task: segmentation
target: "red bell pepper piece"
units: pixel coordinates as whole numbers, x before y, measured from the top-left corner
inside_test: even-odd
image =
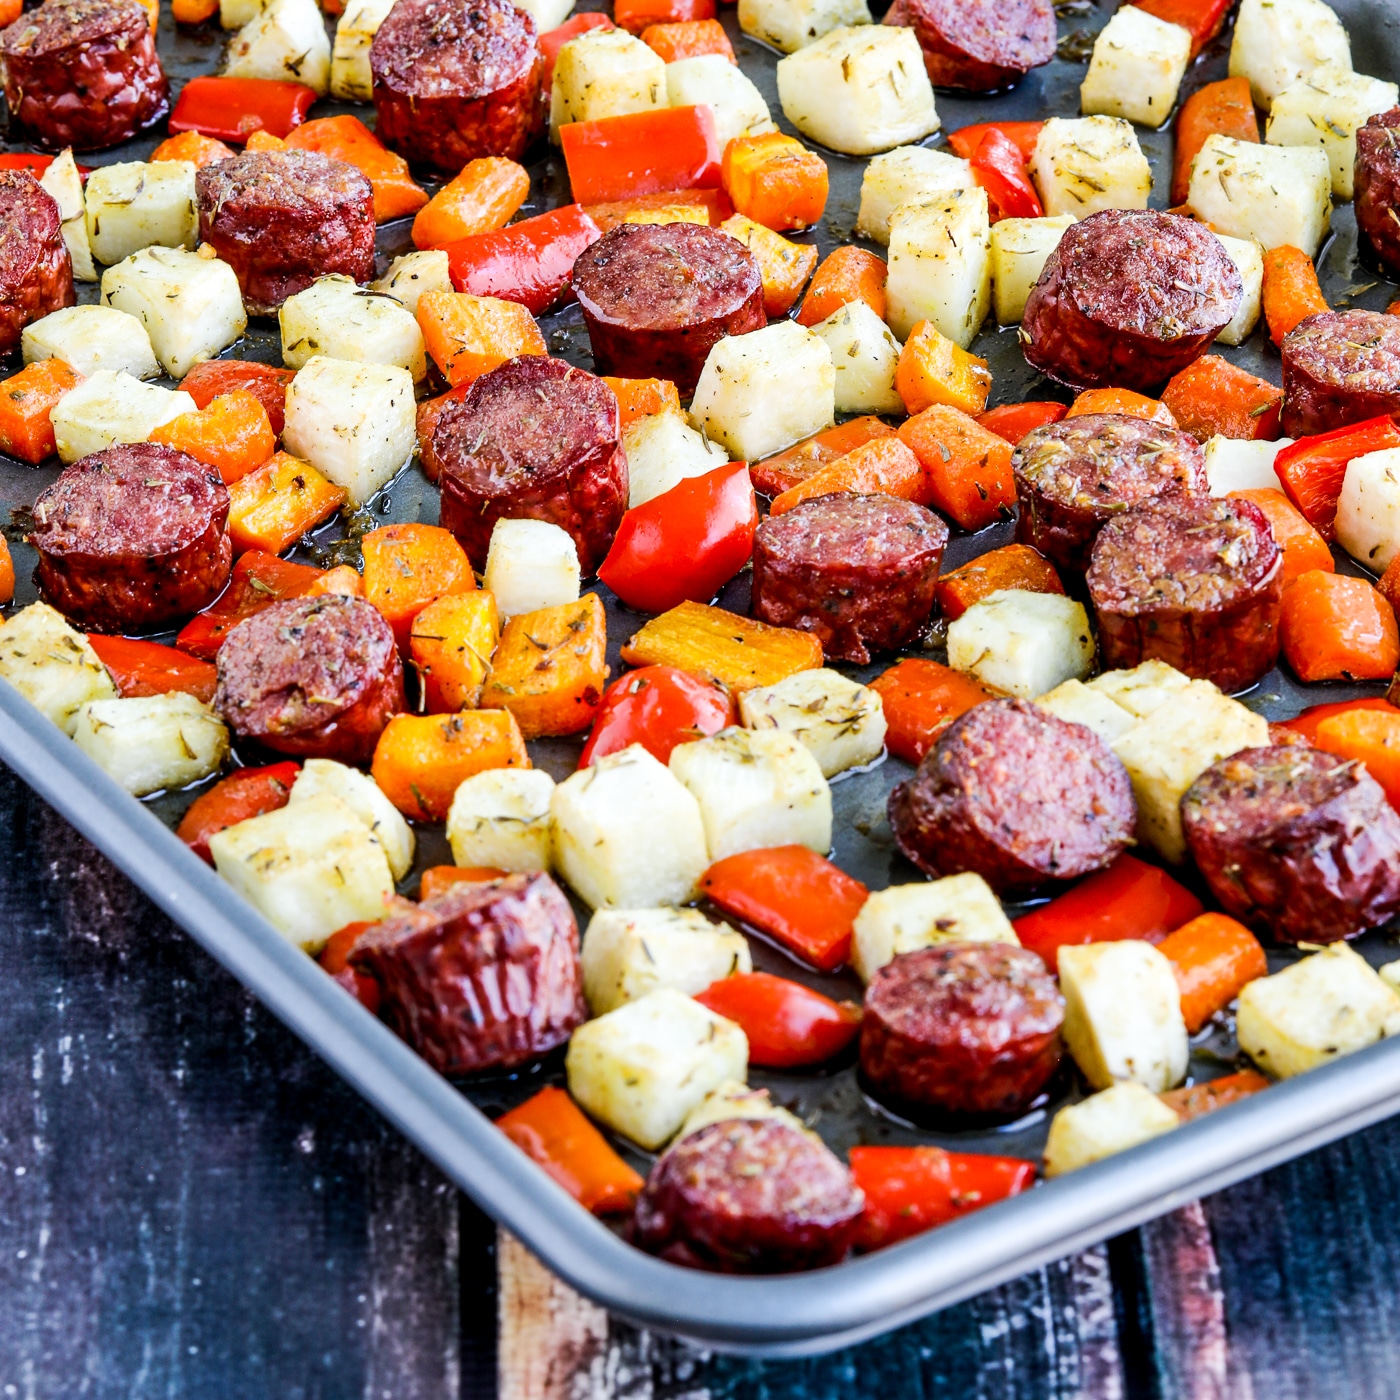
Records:
[[[1061,421],[1068,411],[1067,405],[1048,401],[1033,401],[1024,403],[1003,405],[980,414],[977,420],[982,426],[1015,446],[1031,431],[1036,428]]]
[[[860,1031],[860,1010],[852,1003],[838,1003],[797,982],[765,973],[739,973],[717,981],[694,998],[717,1014],[737,1023],[748,1037],[750,1065],[774,1068],[797,1068],[825,1063],[846,1048]]]
[[[711,866],[700,881],[702,893],[718,908],[752,926],[819,970],[830,971],[848,960],[853,922],[869,895],[867,887],[806,847],[796,845],[752,850],[724,858]]]
[[[698,477],[686,478],[670,490],[625,513],[598,576],[627,605],[651,613],[665,612],[685,600],[708,603],[751,556],[754,533],[759,523],[757,502],[744,461],[723,466]]]
[[[1157,18],[1169,23],[1174,23],[1188,30],[1192,37],[1192,59],[1220,32],[1234,0],[1133,0],[1138,7]]]
[[[637,36],[653,24],[691,22],[714,19],[717,14],[715,0],[614,0],[614,13],[618,25]]]
[[[1028,174],[1026,160],[1014,142],[995,126],[986,132],[970,160],[974,177],[986,191],[991,205],[991,223],[1005,218],[1037,218],[1043,216],[1044,210]]]
[[[215,398],[241,389],[257,398],[267,412],[273,432],[280,437],[285,421],[285,401],[287,389],[294,377],[295,371],[258,362],[234,360],[209,360],[196,365],[186,375],[179,387],[193,397],[198,408],[205,409]]]
[[[239,623],[277,601],[304,596],[313,583],[322,577],[322,570],[290,562],[262,551],[249,550],[236,561],[228,587],[210,608],[191,619],[177,636],[175,644],[180,650],[206,661],[213,660],[229,631]]]
[[[1022,945],[1040,955],[1052,971],[1057,970],[1059,948],[1107,941],[1138,940],[1157,942],[1205,911],[1197,897],[1162,870],[1124,853],[1105,869],[1091,876],[1051,902],[1014,921],[1014,927]]]
[[[1352,459],[1376,451],[1400,447],[1400,434],[1390,416],[1381,416],[1322,434],[1300,438],[1277,454],[1274,465],[1288,498],[1323,537],[1329,541],[1335,538],[1335,517],[1347,466]]]
[[[181,820],[176,833],[203,860],[213,863],[209,848],[209,839],[229,827],[249,819],[284,807],[301,767],[297,762],[285,761],[269,766],[238,770],[196,798]]]
[[[346,990],[354,996],[373,1014],[378,1014],[381,998],[381,988],[376,978],[349,965],[349,957],[362,934],[375,926],[375,921],[357,921],[345,926],[332,935],[316,958],[325,971]]]
[[[1016,1158],[945,1151],[934,1146],[869,1146],[852,1148],[848,1154],[851,1171],[866,1200],[857,1235],[857,1247],[864,1250],[878,1249],[943,1224],[992,1203],[1021,1193],[1032,1185],[1037,1174],[1033,1163]]]
[[[583,205],[625,200],[647,194],[697,188],[720,188],[722,181],[722,155],[711,109],[707,106],[662,109],[568,124],[560,128],[560,138],[574,199]]]
[[[1292,719],[1273,723],[1270,729],[1281,729],[1300,736],[1311,746],[1317,746],[1318,726],[1324,721],[1337,715],[1357,710],[1375,710],[1393,714],[1400,713],[1388,700],[1382,697],[1372,697],[1348,701],[1330,702],[1310,707]]]
[[[216,667],[207,662],[195,659],[172,647],[153,642],[123,637],[88,634],[89,643],[111,675],[123,698],[159,695],[174,692],[185,692],[206,703],[212,700],[217,678]]]
[[[181,91],[168,123],[171,134],[190,131],[237,144],[245,143],[253,132],[262,130],[282,139],[303,122],[316,97],[314,89],[303,84],[269,79],[198,76],[190,80]]]
[[[0,170],[28,171],[37,179],[44,173],[55,158],[49,155],[25,153],[0,153]]]
[[[552,77],[560,49],[567,42],[593,29],[610,30],[616,27],[607,15],[597,12],[575,14],[563,24],[539,36],[537,42],[544,60],[543,89],[547,95],[552,85]]]
[[[580,769],[590,767],[596,760],[638,743],[664,764],[675,747],[715,733],[739,722],[736,701],[725,689],[712,681],[667,665],[650,665],[624,674],[606,689],[578,765]]]
[[[520,303],[537,316],[550,307],[565,291],[574,262],[582,251],[601,236],[599,228],[579,204],[571,204],[488,233],[473,235],[448,246],[449,271],[455,290]]]
[[[1032,158],[1044,121],[1002,121],[970,125],[948,134],[948,143],[956,155],[969,160],[973,158],[988,131],[995,129],[1015,145],[1027,163]]]

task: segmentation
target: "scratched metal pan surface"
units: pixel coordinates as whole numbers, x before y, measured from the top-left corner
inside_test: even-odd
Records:
[[[0,681],[0,756],[492,1215],[577,1289],[624,1317],[726,1349],[776,1355],[821,1352],[887,1330],[1400,1111],[1400,1043],[1391,1041],[1282,1085],[1151,1143],[904,1244],[818,1273],[757,1279],[690,1272],[644,1255],[589,1215],[494,1129],[489,1118],[563,1075],[558,1055],[523,1074],[452,1083],[442,1079],[250,909],[172,834],[193,790],[136,803],[10,688]],[[1052,1112],[1078,1092],[1066,1073],[1044,1105],[1001,1131],[935,1132],[894,1120],[864,1097],[850,1062],[816,1073],[751,1075],[809,1122],[838,1153],[858,1143],[924,1143],[1039,1158]],[[1070,0],[1061,6],[1061,57],[1007,94],[982,98],[937,95],[945,132],[974,121],[1076,114],[1088,43],[1113,6]],[[911,769],[893,759],[833,784],[837,862],[873,888],[921,878],[894,850],[885,816],[886,796]],[[436,493],[413,464],[356,519],[333,522],[296,553],[315,562],[354,555],[357,531],[392,520],[437,520]],[[1351,208],[1342,207],[1319,267],[1331,303],[1383,308],[1397,290],[1358,259]],[[1388,79],[1400,75],[1400,6],[1341,0],[1358,67]],[[16,607],[33,601],[33,552],[22,541],[25,511],[57,472],[0,458],[0,491],[20,582]],[[1064,395],[1025,366],[1013,330],[986,329],[975,347],[994,367],[994,403]],[[823,224],[810,236],[823,251],[852,238],[863,161],[829,154],[831,194]],[[1380,686],[1300,686],[1277,670],[1242,700],[1271,718],[1287,718],[1310,704],[1380,691]],[[160,49],[175,86],[217,65],[224,37],[214,30],[178,32],[165,11]],[[1210,1079],[1235,1067],[1231,1026],[1222,1023],[1196,1039],[1190,1069],[1193,1080]],[[771,52],[742,37],[726,11],[739,60],[781,121]],[[592,367],[576,307],[543,318],[552,353]],[[860,996],[852,976],[811,976],[755,937],[755,963],[843,996]],[[546,157],[533,166],[532,213],[568,199],[560,162]],[[1169,131],[1139,133],[1156,175],[1155,206],[1164,206],[1172,151]],[[534,761],[561,779],[577,764],[578,740],[532,743]],[[275,322],[258,322],[230,356],[277,361]],[[1277,382],[1278,358],[1259,333],[1229,358]],[[451,861],[440,828],[421,830],[418,868],[402,884],[410,892],[424,866]],[[951,542],[950,566],[1006,541],[1009,526]],[[607,602],[611,656],[641,620],[600,589]],[[1186,91],[1225,74],[1226,41],[1220,41],[1192,68]],[[380,230],[381,267],[409,245],[407,220]],[[146,156],[157,134],[85,159],[90,165]],[[1379,932],[1358,945],[1376,965],[1397,955]],[[749,582],[741,575],[720,600],[745,612]],[[643,1171],[649,1159],[620,1143]]]

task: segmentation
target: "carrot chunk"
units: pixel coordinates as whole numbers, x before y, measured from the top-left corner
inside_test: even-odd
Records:
[[[684,59],[715,54],[725,56],[732,63],[737,63],[732,46],[722,25],[716,18],[651,24],[641,32],[640,39],[668,64]]]
[[[400,648],[407,650],[413,621],[424,608],[443,596],[473,592],[477,586],[469,560],[454,536],[441,527],[417,523],[402,523],[382,527],[366,534],[361,541],[364,561],[363,597],[379,610],[392,627]]]
[[[899,429],[899,438],[914,451],[926,475],[926,500],[965,530],[977,531],[999,519],[1008,518],[1017,495],[1011,467],[1012,445],[956,408],[936,404],[906,421]]]
[[[1281,345],[1285,337],[1306,318],[1331,309],[1322,293],[1314,264],[1305,252],[1289,245],[1280,245],[1265,252],[1263,262],[1263,281],[1262,294],[1263,312],[1274,345]]]
[[[431,899],[459,884],[484,882],[504,877],[508,872],[488,867],[434,866],[425,869],[421,877],[418,895],[420,901]]]
[[[1174,428],[1179,426],[1172,410],[1160,401],[1129,390],[1117,388],[1083,390],[1075,399],[1066,413],[1065,418],[1095,414],[1106,414],[1135,417]]]
[[[925,493],[925,473],[916,454],[896,436],[874,438],[785,491],[771,502],[770,515],[779,515],[814,497],[841,492],[857,494],[882,494],[910,500],[921,498]]]
[[[192,130],[169,137],[158,145],[149,157],[149,161],[189,161],[199,168],[215,162],[232,158],[235,154],[234,150],[222,141]],[[217,0],[211,0],[213,12],[218,10]]]
[[[193,413],[182,414],[155,429],[150,435],[149,441],[171,446],[218,470],[227,485],[239,481],[272,457],[276,450],[276,439],[266,410],[258,398],[245,390],[236,389],[213,400],[205,407]]]
[[[1243,1070],[1214,1080],[1169,1091],[1159,1096],[1165,1104],[1176,1112],[1185,1123],[1248,1097],[1270,1086],[1270,1081],[1256,1070]]]
[[[1304,573],[1314,570],[1330,573],[1335,572],[1335,561],[1324,539],[1281,492],[1265,488],[1232,492],[1230,497],[1250,501],[1260,509],[1269,521],[1275,540],[1283,554],[1283,576],[1285,589]]]
[[[630,379],[603,375],[603,380],[613,391],[618,400],[622,429],[639,418],[670,411],[679,414],[681,410],[679,394],[676,385],[672,381],[656,378]]]
[[[881,696],[887,725],[886,743],[891,753],[911,763],[918,764],[950,723],[974,706],[992,698],[992,694],[964,673],[925,658],[908,658],[898,662],[869,684]]]
[[[887,307],[886,294],[887,266],[883,259],[858,247],[848,245],[836,249],[820,263],[804,298],[796,319],[804,326],[814,326],[851,302],[863,301],[883,321]]]
[[[488,232],[504,227],[521,207],[529,193],[529,175],[522,165],[506,158],[487,156],[469,161],[459,174],[446,184],[417,212],[412,229],[412,240],[418,249],[438,249],[471,235]]]
[[[425,706],[431,714],[476,708],[502,629],[494,595],[483,590],[445,595],[423,608],[413,620],[408,649],[423,692]]]
[[[415,213],[428,203],[428,194],[410,178],[407,160],[391,151],[355,116],[341,115],[310,120],[295,128],[285,140],[288,146],[317,152],[355,167],[369,179],[373,188],[375,221],[381,223]]]
[[[1302,574],[1284,593],[1280,628],[1283,654],[1301,681],[1388,679],[1400,663],[1400,637],[1394,612],[1381,594],[1365,580],[1315,570]]]
[[[1221,913],[1205,912],[1167,936],[1157,947],[1171,961],[1180,992],[1183,1016],[1189,1033],[1199,1031],[1211,1017],[1234,1001],[1245,984],[1267,974],[1267,963],[1262,946],[1248,927]]]
[[[822,217],[828,194],[828,170],[824,160],[792,137],[776,132],[737,137],[728,143],[722,159],[722,185],[739,213],[772,230],[785,231],[809,227]]]
[[[484,771],[506,767],[529,768],[531,764],[516,720],[509,711],[497,710],[466,711],[450,715],[394,715],[379,737],[370,772],[385,794],[404,815],[414,820],[445,821],[457,788],[465,779]]]
[[[1064,588],[1053,565],[1031,546],[1014,543],[986,553],[939,578],[935,594],[937,606],[948,621],[954,620],[975,603],[995,592],[1009,589],[1063,595]]]
[[[1210,135],[1219,134],[1246,142],[1259,143],[1260,134],[1248,78],[1235,77],[1205,85],[1183,103],[1176,122],[1174,166],[1170,197],[1171,205],[1184,205],[1188,197],[1192,163]]]
[[[1379,709],[1353,709],[1325,719],[1317,727],[1315,743],[1318,748],[1362,763],[1385,791],[1391,805],[1400,810],[1400,711],[1385,712]]]
[[[875,416],[864,416],[826,430],[752,466],[749,474],[756,490],[772,499],[807,479],[819,470],[874,439],[895,436],[895,430]]]
[[[1282,390],[1217,355],[1206,355],[1172,378],[1163,392],[1162,403],[1175,417],[1177,426],[1204,442],[1215,436],[1244,440],[1274,440],[1278,438]]]
[[[65,394],[82,382],[83,377],[60,359],[34,361],[0,384],[0,451],[36,466],[56,451],[55,436],[50,417],[51,412]]]
[[[465,293],[436,290],[426,292],[419,300],[417,317],[427,351],[452,386],[465,385],[511,359],[523,355],[548,355],[547,347],[538,325],[528,310],[519,303]]]

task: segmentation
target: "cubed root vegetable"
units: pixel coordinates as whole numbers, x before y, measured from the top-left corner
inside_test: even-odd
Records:
[[[1331,310],[1321,290],[1313,260],[1302,249],[1281,244],[1264,252],[1262,302],[1264,316],[1274,345],[1281,345],[1284,338],[1307,317]]]
[[[1214,436],[1245,440],[1276,440],[1279,435],[1279,418],[1282,401],[1281,389],[1218,356],[1206,355],[1175,376],[1163,392],[1162,403],[1174,415],[1177,426],[1204,442]]]
[[[936,603],[942,615],[950,622],[963,614],[970,606],[995,592],[1010,589],[1020,589],[1034,592],[1063,594],[1065,590],[1053,565],[1030,546],[1014,543],[986,553],[939,578],[935,595]]]
[[[512,358],[524,355],[546,356],[548,352],[542,333],[530,312],[520,303],[464,293],[435,290],[425,293],[418,302],[417,319],[424,336],[425,348],[453,387],[466,385]]]
[[[239,481],[272,457],[276,451],[276,437],[265,409],[257,397],[245,390],[237,389],[217,397],[197,412],[183,414],[156,428],[148,440],[175,448],[216,469],[226,485]]]
[[[945,336],[929,321],[921,321],[914,326],[900,354],[895,377],[895,387],[909,414],[917,414],[934,405],[946,405],[970,415],[982,413],[992,385],[992,377],[986,361],[964,350]]]
[[[640,33],[641,40],[668,64],[688,58],[717,54],[736,62],[732,46],[722,25],[716,18],[651,24]]]
[[[371,767],[372,776],[396,807],[409,819],[444,822],[457,786],[464,780],[488,769],[532,766],[514,715],[504,710],[478,710],[449,715],[395,715],[379,737]]]
[[[1212,1016],[1226,1008],[1247,982],[1268,974],[1267,960],[1258,939],[1243,925],[1223,914],[1208,911],[1179,928],[1159,944],[1159,950],[1171,962],[1181,994],[1182,1013],[1189,1034],[1199,1031]]]
[[[952,721],[976,705],[992,698],[992,694],[968,675],[931,660],[920,658],[907,658],[898,662],[869,684],[881,697],[887,726],[886,745],[893,755],[917,765]]]
[[[459,174],[441,188],[416,215],[412,229],[413,244],[420,249],[443,248],[462,238],[503,228],[521,207],[529,193],[529,176],[523,166],[507,158],[487,156],[469,161]]]
[[[347,495],[308,463],[280,451],[261,466],[230,485],[229,532],[237,551],[259,550],[278,555],[344,505]]]
[[[1025,403],[1002,405],[978,415],[977,421],[984,428],[1002,438],[1014,447],[1033,429],[1060,421],[1066,416],[1067,408],[1063,404],[1047,401],[1031,401]]]
[[[361,541],[364,561],[363,596],[381,612],[393,629],[401,650],[408,648],[410,630],[417,615],[432,602],[446,595],[470,593],[477,585],[467,556],[451,532],[439,527],[413,522],[385,526],[366,534]]]
[[[1009,519],[1016,494],[1011,466],[1012,444],[958,409],[936,404],[906,421],[899,429],[899,438],[912,450],[922,466],[926,481],[925,500],[965,530],[977,531],[999,519]]]
[[[872,440],[895,436],[895,430],[875,416],[864,416],[824,431],[750,467],[750,476],[756,490],[771,498],[776,498],[822,469]]]
[[[428,203],[428,194],[410,178],[407,160],[391,151],[355,116],[343,115],[307,121],[285,137],[288,146],[317,152],[355,167],[369,179],[373,189],[376,224],[416,213]]]
[[[1130,390],[1118,388],[1088,389],[1077,396],[1066,413],[1065,418],[1095,414],[1107,414],[1133,417],[1175,428],[1178,424],[1172,410],[1160,401]]]
[[[0,450],[32,465],[37,465],[56,452],[55,435],[49,415],[63,396],[82,381],[82,377],[63,361],[51,358],[30,363],[17,374],[0,383]]]
[[[1317,725],[1315,743],[1318,748],[1362,763],[1385,791],[1392,805],[1400,810],[1400,710],[1388,712],[1378,709],[1354,709],[1324,719]]]
[[[770,515],[781,515],[807,500],[832,493],[882,494],[908,500],[926,500],[925,472],[916,454],[897,436],[873,438],[793,486],[774,499],[770,508]]]
[[[723,153],[722,182],[738,213],[770,229],[783,232],[816,224],[824,211],[828,192],[828,173],[825,161],[792,137],[775,131],[732,139]]]
[[[885,286],[888,268],[883,259],[863,249],[849,245],[837,248],[820,263],[804,298],[796,319],[800,324],[810,327],[816,325],[838,310],[854,301],[863,301],[882,321],[886,314]]]
[[[737,213],[720,224],[721,230],[746,246],[758,262],[763,283],[765,312],[771,318],[783,317],[796,301],[816,267],[818,252],[815,246],[795,243],[741,213]]]
[[[494,596],[485,590],[452,593],[426,605],[413,619],[408,649],[422,689],[427,711],[439,713],[476,708],[500,633],[500,619]]]
[[[1365,580],[1314,570],[1303,574],[1285,591],[1280,628],[1283,653],[1290,667],[1302,681],[1390,679],[1400,662],[1400,637],[1394,612],[1381,594]]]
[[[680,413],[680,399],[676,385],[669,380],[654,378],[637,379],[603,376],[603,380],[613,391],[619,402],[620,422],[622,430],[637,419],[664,412]]]
[[[1265,488],[1230,492],[1231,498],[1249,500],[1262,511],[1268,520],[1276,542],[1283,553],[1283,576],[1285,589],[1304,573],[1314,570],[1330,573],[1335,572],[1335,561],[1324,539],[1280,491]]]

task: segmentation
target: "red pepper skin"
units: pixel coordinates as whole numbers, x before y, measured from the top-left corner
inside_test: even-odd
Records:
[[[749,1064],[771,1068],[797,1068],[825,1063],[850,1045],[860,1027],[860,1012],[854,1005],[837,1003],[798,982],[761,972],[735,974],[714,983],[694,998],[717,1014],[738,1023],[749,1040]]]
[[[866,1200],[857,1235],[857,1248],[866,1251],[887,1246],[1028,1189],[1036,1178],[1035,1164],[1017,1158],[950,1152],[932,1146],[869,1146],[852,1148],[848,1154],[851,1171]]]
[[[261,129],[282,139],[303,122],[317,95],[313,89],[300,83],[265,79],[200,76],[191,79],[181,91],[169,120],[170,134],[190,131],[235,144],[244,144],[252,133]]]
[[[200,795],[185,813],[176,833],[202,859],[212,864],[209,842],[211,837],[235,824],[286,806],[290,792],[300,770],[298,763],[288,761],[265,767],[240,769]]]
[[[969,160],[973,158],[988,131],[996,130],[1016,146],[1024,161],[1029,162],[1033,155],[1044,121],[1007,121],[974,124],[948,134],[948,144],[956,155]]]
[[[616,27],[607,15],[595,11],[574,15],[563,24],[539,36],[537,42],[544,59],[543,90],[547,95],[552,85],[552,77],[559,51],[565,43],[593,29],[610,30]]]
[[[579,204],[572,204],[491,232],[471,236],[447,246],[450,276],[456,291],[518,302],[536,316],[549,308],[565,292],[574,262],[582,251],[602,235],[597,225]]]
[[[1068,412],[1067,405],[1048,401],[1030,401],[1026,403],[1003,405],[985,412],[977,417],[979,424],[1015,446],[1030,432],[1036,428],[1061,421]]]
[[[236,561],[229,586],[210,608],[192,618],[176,637],[175,646],[183,651],[204,661],[213,661],[229,631],[240,622],[276,601],[303,596],[312,583],[322,576],[322,571],[309,566],[293,563],[262,551],[250,550]]]
[[[1195,58],[1204,46],[1220,32],[1234,0],[1144,0],[1139,7],[1157,18],[1184,27],[1192,36],[1191,58]]]
[[[607,688],[579,760],[579,769],[587,768],[598,759],[638,743],[661,762],[667,764],[672,750],[679,744],[705,737],[739,722],[736,701],[723,687],[693,674],[667,665],[651,665],[625,674]]]
[[[694,188],[720,188],[722,181],[721,154],[711,108],[701,106],[663,109],[568,124],[560,128],[560,137],[574,199],[586,205],[626,200],[643,195]]]
[[[113,678],[121,695],[126,698],[185,692],[207,704],[212,700],[217,680],[216,668],[210,663],[195,659],[177,649],[154,642],[117,636],[89,634],[87,640]]]
[[[37,179],[43,175],[55,157],[39,154],[21,154],[7,153],[0,155],[0,170],[17,170],[28,171]]]
[[[377,925],[372,921],[358,921],[345,926],[332,935],[316,959],[328,974],[372,1013],[377,1015],[381,1000],[381,986],[374,977],[349,966],[349,955],[362,934]]]
[[[1279,451],[1275,460],[1275,470],[1289,499],[1311,524],[1329,541],[1335,538],[1335,518],[1347,466],[1353,458],[1375,451],[1400,447],[1400,435],[1391,417],[1383,416],[1321,434],[1306,436]]]
[[[976,181],[987,191],[991,207],[991,222],[997,222],[1005,218],[1043,218],[1043,207],[1028,174],[1026,161],[1018,147],[1001,131],[994,127],[986,132],[970,160]]]
[[[664,612],[685,600],[707,603],[750,557],[759,513],[746,462],[729,463],[702,476],[685,479],[665,493],[625,513],[598,576],[626,605],[654,613]]]

